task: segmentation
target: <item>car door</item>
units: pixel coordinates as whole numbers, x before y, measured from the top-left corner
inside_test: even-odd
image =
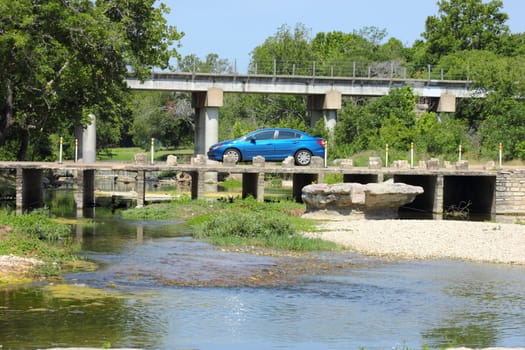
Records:
[[[293,156],[300,145],[300,141],[301,135],[293,131],[285,130],[279,130],[275,143],[275,148],[274,153],[277,160],[284,160],[288,156]]]
[[[247,138],[243,147],[243,159],[249,160],[258,155],[262,156],[266,159],[270,160],[274,158],[274,141],[275,130],[264,130],[259,132],[254,133]]]

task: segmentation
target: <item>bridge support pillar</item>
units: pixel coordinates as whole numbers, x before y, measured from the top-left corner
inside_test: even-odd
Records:
[[[326,129],[333,133],[336,124],[337,114],[337,110],[341,110],[342,101],[342,97],[340,92],[335,90],[331,90],[324,95],[312,95],[308,96],[308,110],[310,111],[311,119],[311,125],[314,126],[318,121],[322,119],[324,121]]]
[[[206,172],[202,171],[193,171],[188,173],[190,174],[192,179],[191,184],[191,198],[194,199],[200,199],[204,198],[205,194],[205,176]]]
[[[75,136],[78,141],[78,161],[85,163],[92,163],[96,161],[96,116],[93,114],[88,114],[91,122],[85,127],[77,126],[75,130]]]
[[[242,177],[242,198],[245,198],[251,195],[259,202],[263,202],[264,201],[265,173],[245,173]]]
[[[219,118],[219,108],[223,106],[223,90],[218,88],[209,88],[207,92],[194,92],[192,95],[192,105],[195,109],[195,131],[194,154],[196,156],[200,154],[205,155],[211,145],[218,142]],[[217,183],[217,173],[208,173],[204,176],[206,177],[206,182],[213,183]],[[206,159],[207,164],[213,161]]]
[[[196,131],[195,138],[195,148],[194,150],[195,156],[199,154],[206,154],[211,145],[218,142],[219,108],[223,106],[223,90],[218,88],[211,88],[206,92],[196,92],[192,94],[192,105],[195,110],[195,127]]]
[[[32,169],[16,168],[16,214],[19,215],[28,210],[31,209],[42,207],[43,203],[42,176],[42,169]]]
[[[77,213],[77,217],[84,217],[84,208],[93,208],[95,205],[95,197],[94,193],[95,183],[95,170],[91,169],[78,169],[77,172],[75,187],[74,198]]]
[[[146,201],[145,200],[145,171],[143,170],[139,170],[137,171],[136,184],[136,191],[137,195],[136,200],[136,208],[140,208],[144,207]]]
[[[455,95],[447,93],[442,93],[439,99],[437,110],[438,113],[452,113],[456,112],[456,99]]]
[[[432,210],[433,214],[442,215],[443,213],[444,191],[444,176],[439,174],[436,178],[434,192],[434,197],[433,208]]]
[[[292,194],[295,201],[302,204],[302,188],[313,183],[319,183],[320,178],[319,174],[293,174],[292,182],[293,180]]]

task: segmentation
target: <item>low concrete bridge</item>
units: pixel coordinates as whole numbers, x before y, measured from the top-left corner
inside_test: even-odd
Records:
[[[293,197],[300,202],[303,187],[314,182],[323,183],[325,174],[341,174],[345,182],[372,183],[387,179],[423,187],[424,191],[410,206],[415,210],[441,215],[450,206],[465,202],[473,203],[470,208],[471,213],[490,215],[525,215],[525,168],[480,169],[456,168],[429,168],[422,163],[418,168],[402,168],[335,166],[324,167],[322,161],[313,162],[308,167],[284,166],[268,163],[262,163],[247,165],[234,165],[222,164],[208,165],[198,158],[193,158],[197,160],[191,164],[168,165],[164,163],[148,164],[98,162],[89,164],[75,163],[25,162],[0,162],[0,170],[16,172],[16,207],[18,213],[43,205],[42,186],[43,171],[67,171],[75,173],[75,202],[78,216],[82,217],[84,208],[95,206],[95,175],[96,171],[129,172],[136,173],[135,181],[137,207],[145,206],[145,181],[148,173],[164,171],[185,172],[192,176],[191,195],[194,199],[205,198],[205,173],[219,173],[240,174],[242,178],[242,197],[252,196],[260,201],[264,200],[265,174],[290,174],[293,182]]]

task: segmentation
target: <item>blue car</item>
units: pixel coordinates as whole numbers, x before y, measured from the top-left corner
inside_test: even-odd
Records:
[[[264,128],[250,133],[237,139],[224,141],[211,146],[207,154],[209,159],[219,161],[223,161],[226,156],[232,157],[236,162],[245,161],[250,161],[256,156],[262,156],[268,161],[282,161],[289,156],[294,157],[295,164],[304,166],[310,164],[312,156],[324,157],[325,153],[325,141],[321,138],[315,137],[307,134],[301,131],[287,128]]]

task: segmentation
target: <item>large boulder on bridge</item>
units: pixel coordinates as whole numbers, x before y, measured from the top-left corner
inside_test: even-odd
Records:
[[[371,183],[367,184],[353,183],[323,184],[314,184],[305,186],[302,191],[302,199],[306,206],[306,213],[302,216],[317,219],[333,219],[337,220],[350,219],[390,219],[398,217],[398,211],[399,207],[412,202],[417,195],[424,192],[423,188],[419,186],[414,186],[402,183],[395,183],[391,181],[380,183]]]

